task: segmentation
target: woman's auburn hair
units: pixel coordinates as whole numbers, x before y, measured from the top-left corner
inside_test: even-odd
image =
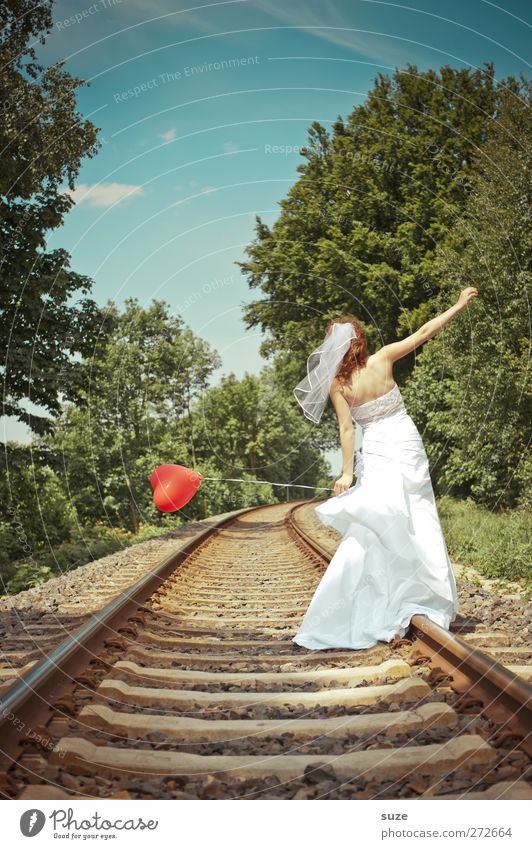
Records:
[[[352,314],[347,314],[330,321],[326,328],[326,332],[330,331],[334,323],[350,323],[353,327],[356,333],[356,337],[351,340],[350,347],[344,356],[339,370],[336,376],[342,383],[349,382],[352,373],[355,369],[365,365],[369,356],[367,346],[367,340],[365,331],[363,326],[357,317]]]

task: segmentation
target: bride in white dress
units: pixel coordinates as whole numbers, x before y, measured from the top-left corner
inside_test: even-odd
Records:
[[[338,417],[343,464],[342,475],[335,481],[334,496],[314,508],[321,522],[338,530],[343,537],[309,605],[294,642],[309,649],[343,648],[362,649],[406,634],[412,615],[423,614],[446,629],[458,611],[456,586],[435,503],[427,456],[417,427],[408,414],[393,375],[393,364],[432,338],[478,295],[474,286],[463,290],[456,304],[405,339],[384,346],[368,357],[364,329],[355,316],[344,316],[328,324],[324,342],[308,357],[308,374],[293,391],[306,416],[317,424],[329,397]],[[363,449],[355,451],[355,430],[353,420],[363,427]],[[355,459],[356,484],[352,486]]]

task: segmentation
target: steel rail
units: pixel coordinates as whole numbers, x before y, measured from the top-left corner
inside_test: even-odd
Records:
[[[428,657],[434,668],[438,667],[450,677],[452,689],[464,696],[468,695],[482,703],[482,714],[488,718],[503,724],[504,729],[522,738],[519,747],[532,757],[532,686],[480,649],[470,645],[458,636],[431,621],[427,616],[419,614],[412,617],[407,637],[411,638],[419,651]],[[328,563],[332,557],[331,552],[302,529],[297,520],[296,515],[301,505],[295,505],[287,515],[287,524],[304,542],[311,549]],[[317,504],[324,499],[315,499]]]
[[[72,679],[79,675],[129,617],[175,570],[200,545],[238,517],[271,506],[265,505],[235,511],[196,535],[91,617],[45,658],[17,680],[0,698],[0,733],[3,737],[0,752],[0,766],[7,770],[20,753],[20,746],[24,738],[31,739],[32,729],[46,719],[52,709],[51,705],[71,686]],[[492,658],[422,616],[412,618],[410,634],[422,653],[428,654],[431,663],[443,669],[452,679],[453,689],[478,699],[483,705],[482,713],[492,718],[523,739],[521,746],[530,754],[532,718],[532,688]],[[297,510],[310,501],[298,500],[291,509],[285,521],[294,538],[300,540],[322,560],[326,567],[333,554],[302,529],[296,518]]]
[[[278,507],[276,503],[237,510],[198,533],[184,545],[154,566],[148,573],[119,594],[66,638],[49,654],[19,678],[0,698],[0,770],[6,771],[20,754],[20,746],[24,739],[31,739],[35,727],[45,721],[51,710],[51,706],[71,685],[73,679],[82,672],[104,646],[106,639],[116,636],[116,632],[147,598],[151,596],[187,557],[203,543],[240,516],[270,507]]]

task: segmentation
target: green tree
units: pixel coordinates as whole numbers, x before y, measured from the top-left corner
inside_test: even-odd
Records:
[[[71,76],[60,63],[46,69],[39,61],[32,43],[43,40],[52,25],[51,2],[33,3],[28,0],[7,0],[0,7],[0,145],[2,152],[0,163],[0,372],[3,382],[3,412],[25,422],[37,433],[50,428],[48,415],[28,414],[23,401],[29,399],[48,413],[57,414],[62,398],[71,396],[72,355],[90,353],[99,314],[96,304],[88,296],[92,281],[69,270],[70,256],[63,250],[46,251],[46,233],[60,226],[73,201],[64,188],[73,189],[82,159],[97,152],[96,128],[77,112],[75,96],[82,81]]]
[[[106,307],[103,331],[91,358],[84,361],[78,369],[80,406],[68,404],[56,428],[56,436],[46,441],[63,460],[65,481],[80,517],[84,520],[111,520],[136,532],[141,518],[155,519],[157,513],[151,502],[149,477],[153,468],[165,462],[191,465],[195,450],[189,410],[191,401],[206,388],[211,372],[220,365],[219,356],[205,341],[194,336],[179,317],[171,316],[166,303],[155,301],[147,308],[142,308],[135,299],[128,299],[121,313],[111,302]]]
[[[529,505],[532,488],[532,462],[530,449],[532,400],[529,376],[531,304],[532,214],[530,141],[532,134],[531,83],[522,81],[518,97],[510,90],[504,95],[472,181],[472,190],[465,209],[437,256],[436,271],[440,294],[433,310],[446,308],[464,285],[475,285],[479,292],[469,315],[451,324],[424,349],[404,393],[408,406],[422,430],[440,493],[468,496],[489,507]]]
[[[328,465],[312,440],[316,433],[294,407],[283,387],[278,384],[274,368],[266,367],[257,377],[248,373],[239,381],[233,373],[223,377],[218,385],[210,388],[196,405],[199,437],[199,469],[203,474],[203,462],[209,460],[214,463],[221,477],[258,479],[279,483],[293,483],[289,491],[291,497],[308,497],[308,491],[297,489],[297,483],[312,486],[318,486],[329,473]],[[284,500],[288,492],[282,487],[274,487],[275,500]]]
[[[69,537],[75,524],[75,515],[69,502],[68,496],[63,490],[57,477],[47,463],[47,452],[8,443],[9,453],[3,452],[0,471],[0,574],[3,579],[10,576],[9,565],[17,561],[33,561],[45,552],[49,551]]]
[[[339,117],[330,133],[316,121],[310,126],[308,146],[302,152],[306,160],[298,169],[301,175],[280,203],[281,213],[271,228],[257,217],[256,238],[247,249],[248,260],[239,264],[247,274],[250,287],[258,289],[264,297],[247,305],[244,315],[248,326],[260,326],[268,335],[262,347],[263,355],[282,354],[286,386],[294,386],[303,369],[308,349],[322,339],[325,323],[332,317],[345,312],[355,312],[367,326],[370,348],[402,337],[433,315],[433,300],[439,285],[433,274],[435,250],[465,204],[477,153],[483,144],[500,95],[510,83],[494,86],[492,65],[480,71],[447,67],[421,72],[413,65],[390,76],[379,74],[365,102],[354,109],[345,122]],[[398,363],[399,380],[412,370],[413,357]]]

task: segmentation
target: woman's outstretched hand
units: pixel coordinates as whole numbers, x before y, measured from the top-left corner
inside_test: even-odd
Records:
[[[336,480],[333,489],[335,497],[350,488],[352,484],[353,478],[353,474],[349,475],[344,473]]]
[[[461,292],[457,302],[460,307],[466,307],[472,299],[478,295],[478,291],[476,287],[467,287]]]

